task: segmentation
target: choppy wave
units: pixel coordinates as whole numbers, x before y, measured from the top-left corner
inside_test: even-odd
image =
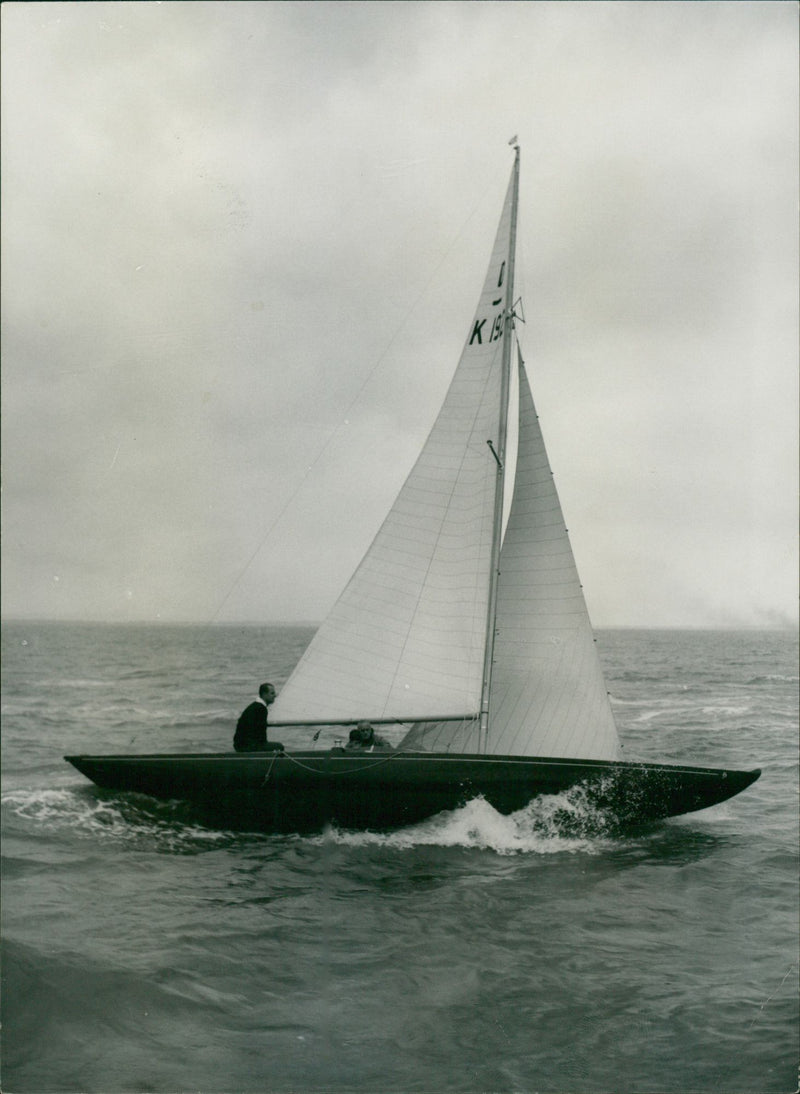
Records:
[[[192,822],[190,808],[183,802],[160,802],[143,795],[130,794],[111,796],[94,788],[79,789],[63,788],[59,789],[18,789],[4,793],[1,798],[4,809],[18,818],[51,831],[62,829],[72,834],[112,840],[146,849],[182,853],[217,847],[230,840],[230,833],[201,826]]]
[[[53,677],[31,681],[30,687],[35,690],[50,691],[54,689],[70,689],[82,691],[86,689],[111,689],[114,685],[106,679],[98,678],[66,677]]]
[[[313,837],[215,830],[185,804],[99,790],[63,766],[63,752],[162,751],[228,748],[234,722],[255,681],[284,678],[308,637],[276,629],[27,626],[4,633],[4,945],[4,1087],[18,1091],[421,1090],[790,1090],[797,1073],[797,844],[796,649],[794,636],[625,632],[600,636],[626,752],[646,761],[763,768],[762,779],[740,796],[701,813],[619,832],[582,789],[539,798],[509,817],[480,800],[392,833],[331,830]],[[721,711],[748,702],[752,710],[744,716]],[[599,788],[600,800],[616,798],[612,786]]]

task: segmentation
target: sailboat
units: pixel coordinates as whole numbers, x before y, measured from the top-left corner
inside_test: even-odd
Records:
[[[392,750],[355,752],[341,746],[242,753],[69,756],[65,759],[102,788],[190,801],[224,824],[246,823],[268,831],[314,831],[330,823],[349,828],[384,830],[418,822],[480,796],[503,815],[520,810],[537,796],[583,787],[592,803],[622,824],[646,822],[711,806],[744,790],[761,772],[633,762],[620,759],[620,744],[594,637],[516,335],[518,302],[514,292],[520,153],[515,144],[514,162],[484,283],[450,387],[422,451],[367,552],[270,709],[270,729],[349,727],[366,720],[374,726],[405,727],[405,735]],[[512,391],[518,422],[508,429]]]

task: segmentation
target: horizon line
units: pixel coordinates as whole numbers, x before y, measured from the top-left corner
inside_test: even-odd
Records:
[[[61,624],[111,626],[169,626],[211,628],[238,627],[298,627],[319,628],[323,620],[293,619],[255,620],[249,619],[236,620],[150,619],[117,619],[76,617],[14,616],[0,616],[0,627],[9,624]],[[609,623],[592,625],[594,630],[735,631],[800,631],[800,621],[780,622],[685,623]]]

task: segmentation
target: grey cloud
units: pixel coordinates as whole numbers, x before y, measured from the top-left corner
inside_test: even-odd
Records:
[[[505,141],[518,130],[523,148],[520,284],[528,320],[524,333],[536,395],[597,623],[778,619],[795,592],[793,497],[796,386],[796,10],[785,4],[230,3],[4,5],[3,12],[4,231],[3,236],[4,611],[120,618],[319,617],[367,543],[430,425],[459,351],[488,251],[510,162]]]

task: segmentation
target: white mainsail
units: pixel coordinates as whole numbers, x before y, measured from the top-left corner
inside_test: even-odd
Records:
[[[271,708],[271,722],[432,719],[475,713],[480,709],[488,608],[497,470],[487,439],[497,441],[500,417],[501,368],[511,239],[512,208],[517,198],[513,171],[481,296],[450,388],[422,452],[367,553]]]

